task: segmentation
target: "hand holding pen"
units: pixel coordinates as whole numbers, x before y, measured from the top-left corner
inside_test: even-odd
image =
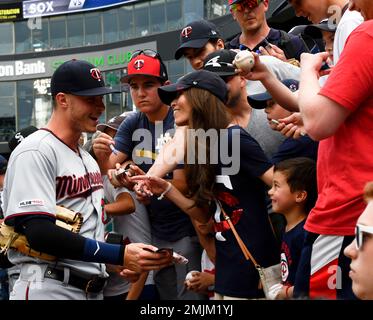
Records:
[[[116,155],[118,155],[118,151],[114,146],[115,142],[111,136],[105,133],[98,131],[97,130],[98,134],[97,136],[93,141],[93,148],[95,155],[99,157],[101,153],[106,155],[107,158],[108,153],[112,153]]]

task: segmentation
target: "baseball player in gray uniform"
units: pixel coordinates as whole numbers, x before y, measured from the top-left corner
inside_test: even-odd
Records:
[[[47,125],[29,136],[12,152],[4,185],[3,207],[6,224],[25,237],[33,250],[55,257],[55,259],[36,258],[13,249],[8,250],[9,261],[20,266],[20,276],[14,286],[10,299],[54,299],[102,299],[102,293],[107,277],[105,263],[123,266],[123,274],[127,276],[154,269],[159,269],[172,263],[172,257],[166,253],[154,253],[144,249],[155,251],[156,247],[139,243],[124,245],[108,244],[104,242],[104,227],[102,220],[104,215],[103,184],[99,168],[94,159],[78,145],[79,138],[82,132],[95,132],[98,120],[105,108],[102,98],[113,91],[105,86],[100,70],[85,61],[72,60],[64,63],[58,67],[51,79],[51,91],[53,99],[53,113]],[[82,214],[83,220],[79,233],[74,233],[61,227],[56,224],[56,204]]]

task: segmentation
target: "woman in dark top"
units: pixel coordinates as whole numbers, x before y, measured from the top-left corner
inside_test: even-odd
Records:
[[[185,159],[186,176],[188,187],[188,194],[184,196],[168,182],[160,178],[146,176],[133,178],[140,182],[142,188],[153,194],[161,194],[160,198],[166,197],[175,203],[192,218],[206,223],[212,216],[215,229],[216,262],[215,299],[223,299],[227,297],[250,299],[263,297],[263,292],[259,288],[259,275],[252,262],[246,260],[231,230],[221,212],[221,206],[230,217],[238,233],[259,264],[265,267],[279,263],[279,248],[270,225],[266,208],[265,195],[265,184],[272,184],[273,169],[259,145],[246,131],[232,122],[226,108],[227,88],[223,80],[215,74],[204,70],[200,70],[186,75],[175,84],[159,88],[159,95],[163,102],[171,105],[174,111],[175,122],[178,126],[188,125]]]

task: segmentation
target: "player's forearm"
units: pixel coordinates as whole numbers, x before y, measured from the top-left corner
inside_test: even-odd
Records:
[[[178,164],[183,162],[184,158],[185,143],[187,128],[186,126],[176,128],[175,134],[172,140],[170,140],[167,144],[163,146],[154,163],[147,173],[148,175],[160,177],[164,177],[168,173],[174,170]]]
[[[28,241],[32,249],[54,256],[60,259],[69,259],[90,262],[105,263],[117,265],[123,265],[124,246],[118,245],[113,245],[87,238],[58,226],[50,220],[36,217],[31,219],[18,222],[18,227],[22,230]]]

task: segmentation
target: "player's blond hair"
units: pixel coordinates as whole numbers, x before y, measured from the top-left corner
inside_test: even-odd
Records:
[[[373,181],[368,182],[365,186],[364,191],[364,198],[366,202],[372,201],[373,199]]]

